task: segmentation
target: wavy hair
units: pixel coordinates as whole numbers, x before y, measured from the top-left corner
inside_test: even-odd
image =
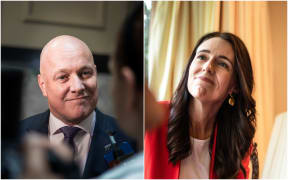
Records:
[[[241,169],[246,177],[247,174],[241,163],[248,151],[255,133],[256,121],[255,112],[255,101],[252,96],[252,92],[254,84],[253,74],[250,57],[246,47],[240,38],[230,33],[214,32],[205,35],[198,41],[191,55],[187,66],[184,72],[181,80],[171,100],[167,139],[167,146],[169,154],[169,161],[175,165],[178,162],[193,153],[190,147],[189,130],[193,124],[189,122],[189,112],[188,114],[189,103],[193,98],[188,91],[187,85],[189,73],[189,68],[196,54],[197,48],[205,41],[214,37],[218,37],[230,43],[234,52],[235,65],[234,66],[234,76],[238,92],[233,94],[235,100],[235,104],[232,108],[228,102],[228,96],[221,106],[215,118],[214,129],[210,139],[209,152],[211,156],[213,144],[215,126],[218,124],[218,128],[216,148],[214,167],[214,171],[218,178],[235,178]]]

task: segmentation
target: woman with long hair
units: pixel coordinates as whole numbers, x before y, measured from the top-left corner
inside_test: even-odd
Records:
[[[145,178],[218,178],[248,178],[249,172],[248,166],[252,147],[252,142],[255,132],[256,121],[255,114],[255,102],[251,94],[253,89],[254,83],[253,74],[250,57],[246,47],[240,38],[230,33],[214,32],[205,35],[198,41],[193,51],[181,80],[170,102],[161,102],[170,111],[167,114],[165,123],[160,127],[151,131],[146,132],[145,137]]]

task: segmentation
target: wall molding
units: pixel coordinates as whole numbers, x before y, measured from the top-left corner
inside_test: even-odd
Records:
[[[25,22],[29,22],[45,24],[50,24],[70,26],[76,26],[86,28],[84,27],[95,28],[105,28],[105,3],[98,1],[83,1],[85,2],[77,1],[34,1],[25,3],[23,7],[23,16],[22,20]]]

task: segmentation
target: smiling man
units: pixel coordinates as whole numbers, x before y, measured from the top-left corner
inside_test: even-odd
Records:
[[[64,123],[70,125],[80,124],[84,119],[88,117],[95,108],[97,101],[97,78],[96,65],[94,64],[93,57],[88,47],[80,40],[70,36],[59,36],[50,41],[43,49],[40,59],[40,73],[38,76],[38,83],[44,96],[48,97],[49,108],[52,114],[53,115]]]
[[[43,95],[48,99],[49,110],[43,113],[24,119],[21,125],[24,134],[30,131],[35,131],[47,135],[51,144],[60,144],[65,143],[70,146],[74,154],[74,159],[79,165],[81,172],[83,178],[87,178],[97,176],[109,168],[104,158],[104,146],[111,144],[107,131],[115,132],[114,137],[116,141],[128,141],[124,134],[120,132],[115,123],[113,118],[100,112],[96,107],[98,95],[97,86],[97,72],[91,51],[85,43],[78,38],[66,35],[62,35],[54,38],[46,44],[41,53],[40,62],[40,73],[38,76],[38,83]]]

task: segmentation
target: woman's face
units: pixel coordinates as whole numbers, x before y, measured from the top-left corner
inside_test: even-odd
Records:
[[[218,37],[216,37],[205,41],[199,46],[196,52],[196,55],[190,66],[189,70],[188,85],[187,83],[189,93],[195,98],[203,102],[218,102],[222,103],[228,95],[234,91],[234,79],[232,78],[234,71],[233,69],[234,65],[234,53],[232,47],[230,43]]]

